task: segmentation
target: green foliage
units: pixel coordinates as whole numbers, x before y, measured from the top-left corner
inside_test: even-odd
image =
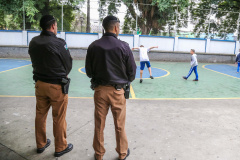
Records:
[[[178,0],[177,2],[174,0],[134,0],[134,3],[130,3],[133,1],[127,0],[123,0],[124,4],[127,6],[129,11],[132,18],[136,20],[136,9],[134,8],[138,7],[139,11],[138,24],[143,34],[149,34],[150,32],[153,34],[158,34],[158,33],[167,29],[169,30],[169,34],[174,28],[172,27],[174,26],[176,21],[175,19],[181,19],[181,23],[179,22],[177,26],[178,29],[182,26],[186,26],[187,24],[188,14],[187,10],[188,4],[189,6],[188,0]],[[176,9],[178,13],[178,15],[176,15],[176,14]]]
[[[0,7],[0,14],[1,12],[0,19],[0,28],[3,29],[11,28],[12,29],[21,29],[22,25],[23,11],[24,8],[25,14],[28,18],[27,21],[32,23],[35,22],[34,17],[34,16],[38,11],[36,7],[35,6],[35,1],[31,0],[10,0],[12,1],[6,0],[1,0]]]
[[[223,37],[228,33],[233,33],[236,31],[239,14],[240,10],[240,1],[234,0],[203,0],[199,3],[192,3],[191,13],[194,21],[196,21],[196,25],[194,29],[194,33],[198,33],[198,36],[202,33],[208,33],[208,29],[210,34],[216,34],[219,36]],[[210,22],[210,28],[208,24],[208,22],[209,24],[209,19],[213,19]],[[212,9],[212,11],[210,14],[210,9]],[[207,34],[206,38],[210,35]]]
[[[23,9],[25,12],[26,29],[31,30],[40,30],[39,23],[40,19],[43,15],[50,14],[54,15],[58,22],[58,29],[61,30],[61,22],[62,0],[40,0],[36,1],[32,0],[10,0],[12,1],[6,0],[0,0],[2,1],[0,5],[0,13],[4,13],[0,15],[0,28],[3,29],[23,29]],[[70,31],[72,26],[71,25],[75,18],[75,14],[74,11],[79,11],[81,4],[85,1],[83,0],[65,0],[65,2],[63,6],[64,16],[64,21],[63,19],[64,24],[63,29],[66,31]]]
[[[119,11],[118,8],[119,7],[121,6],[121,0],[118,0],[114,1],[114,4],[113,1],[109,0],[101,0],[99,4],[99,10],[98,8],[99,14],[99,16],[102,21],[104,17],[108,15],[117,15],[118,11]]]
[[[123,30],[123,34],[133,34],[134,29],[135,31],[136,24],[136,20],[134,20],[131,16],[129,11],[128,10],[124,18],[124,24],[122,28]]]

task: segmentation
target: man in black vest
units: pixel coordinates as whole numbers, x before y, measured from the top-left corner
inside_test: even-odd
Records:
[[[35,85],[36,105],[35,132],[37,148],[37,153],[41,153],[50,145],[51,141],[46,136],[46,120],[48,112],[52,105],[53,128],[55,147],[55,156],[59,157],[73,149],[73,144],[67,144],[66,136],[66,132],[67,124],[65,119],[68,102],[68,95],[66,90],[66,86],[69,86],[70,81],[67,77],[70,72],[72,68],[72,59],[69,51],[64,40],[56,37],[57,33],[57,23],[55,18],[51,15],[47,15],[42,17],[40,21],[40,25],[42,29],[40,36],[34,37],[31,41],[29,47],[29,53],[31,58],[33,69],[33,78],[36,83]]]
[[[127,84],[135,79],[136,69],[136,65],[130,48],[127,43],[117,39],[120,29],[120,23],[119,19],[113,16],[107,16],[103,21],[103,26],[106,32],[102,38],[92,43],[89,47],[87,51],[86,62],[85,67],[87,76],[92,79],[92,87],[95,91],[94,97],[95,107],[95,131],[93,143],[93,147],[95,151],[95,160],[102,160],[103,156],[105,152],[104,143],[104,136],[103,132],[104,130],[106,118],[110,105],[113,116],[115,125],[116,139],[116,150],[119,155],[119,160],[125,160],[130,153],[130,151],[128,148],[128,143],[126,134],[125,130],[126,110],[126,100],[124,94],[124,88]]]

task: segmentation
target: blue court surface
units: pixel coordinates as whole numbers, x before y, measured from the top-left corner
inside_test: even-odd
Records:
[[[156,78],[164,77],[169,75],[171,73],[166,70],[159,68],[151,67],[153,77]],[[143,79],[146,79],[150,77],[149,72],[147,67],[146,66],[143,72]],[[136,78],[140,78],[140,66],[137,66],[136,77]],[[85,68],[81,68],[80,71],[81,69],[81,73],[86,73]]]
[[[228,65],[224,64],[213,64],[209,65],[206,65],[202,67],[213,71],[218,72],[222,74],[224,74],[232,77],[239,78],[240,78],[240,74],[238,73],[237,72],[237,66]]]
[[[10,59],[0,59],[0,72],[2,72],[16,68],[31,64],[31,62],[27,60]]]

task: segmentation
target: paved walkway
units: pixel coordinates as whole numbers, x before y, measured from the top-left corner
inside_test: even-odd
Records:
[[[240,154],[239,150],[240,146],[240,132],[239,127],[240,121],[239,117],[240,113],[239,100],[155,100],[151,101],[147,100],[128,100],[127,107],[127,120],[126,127],[131,154],[128,160],[239,160]],[[38,160],[42,159],[53,160],[54,145],[51,145],[43,154],[36,154],[35,137],[34,132],[35,98],[0,98],[0,160],[22,160],[26,159],[33,160]],[[59,160],[93,160],[93,156],[92,141],[94,128],[93,121],[93,116],[94,108],[92,99],[70,99],[67,114],[67,118],[68,126],[67,130],[68,142],[73,143],[74,147],[73,151],[59,158]],[[109,112],[106,125],[105,134],[105,146],[107,151],[103,160],[117,160],[117,154],[115,151],[115,140],[114,125],[111,112]],[[53,142],[51,113],[49,112],[47,126],[47,135]]]

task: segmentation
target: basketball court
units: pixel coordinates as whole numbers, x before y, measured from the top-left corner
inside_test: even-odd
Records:
[[[126,127],[131,154],[128,160],[136,160],[140,159],[153,160],[226,160],[238,160],[240,156],[239,150],[240,146],[239,118],[240,112],[239,104],[240,100],[239,89],[240,74],[236,74],[236,66],[229,64],[213,64],[199,63],[198,67],[199,77],[199,81],[194,83],[194,73],[187,81],[181,78],[186,75],[190,68],[190,63],[168,62],[155,62],[151,62],[153,75],[156,79],[149,79],[148,69],[146,67],[143,75],[144,79],[142,84],[139,83],[139,62],[136,62],[138,67],[136,79],[131,85],[131,98],[127,102],[127,118]],[[47,126],[47,135],[52,141],[51,146],[42,154],[36,154],[34,127],[35,109],[34,84],[32,77],[32,67],[29,59],[0,59],[0,122],[0,157],[9,157],[9,159],[32,159],[36,160],[43,159],[55,159],[53,155],[54,151],[51,112],[49,112]],[[93,160],[92,140],[94,131],[94,120],[93,113],[94,111],[93,92],[90,88],[90,79],[86,76],[84,67],[85,63],[83,60],[73,60],[73,68],[69,76],[72,79],[70,88],[67,118],[68,127],[67,132],[68,142],[73,143],[74,147],[72,152],[61,157],[62,160],[69,159]],[[117,154],[115,151],[114,123],[110,112],[106,122],[105,136],[105,147],[107,151],[104,157],[105,160],[117,159]]]

